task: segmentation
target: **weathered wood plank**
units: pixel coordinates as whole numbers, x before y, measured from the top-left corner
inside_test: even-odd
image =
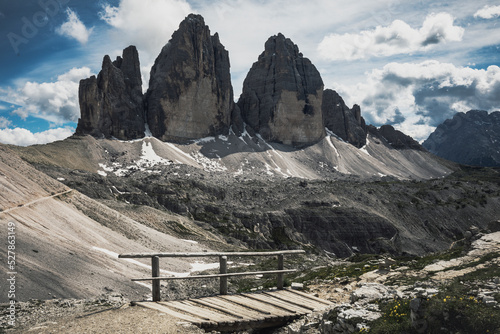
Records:
[[[309,313],[317,309],[324,309],[332,303],[309,295],[287,289],[269,292],[255,293],[236,295],[225,295],[177,301],[155,302],[137,302],[136,304],[166,313],[183,320],[188,321],[206,330],[229,331],[245,330],[251,328],[264,328],[281,325],[288,321]]]
[[[294,292],[288,291],[283,290],[281,291],[277,291],[275,295],[278,297],[298,303],[302,305],[307,305],[313,307],[314,307],[315,310],[319,310],[324,309],[330,305],[330,304],[321,303],[313,299],[311,299],[305,296],[293,293]]]
[[[288,298],[288,296],[282,296],[281,291],[274,291],[272,292],[263,292],[262,294],[262,298],[263,298],[267,297],[272,299],[273,300],[278,301],[286,305],[291,308],[296,308],[300,310],[304,310],[309,313],[315,310],[316,310],[315,305],[311,305],[309,301],[307,300],[306,300],[302,303],[296,299],[294,298]]]
[[[244,276],[261,275],[267,274],[290,273],[298,271],[294,269],[289,269],[287,270],[275,270],[269,271],[247,272],[230,273],[224,274],[217,274],[201,275],[197,275],[181,277],[171,276],[173,277],[149,277],[145,278],[131,279],[132,281],[167,280],[172,280],[195,279],[213,278],[228,277]]]
[[[300,295],[306,298],[311,299],[326,306],[332,305],[334,304],[329,301],[325,300],[303,292],[291,289],[284,289],[284,291],[288,291],[288,292]]]
[[[231,256],[271,256],[283,254],[301,254],[306,252],[303,250],[285,250],[281,251],[259,252],[208,252],[186,253],[129,253],[121,254],[117,257],[122,258],[148,258],[156,256],[161,257],[208,257]]]
[[[238,321],[244,320],[219,312],[215,310],[206,308],[186,300],[178,302],[183,305],[192,311],[196,312],[202,316],[206,316],[215,321],[224,323],[229,324],[233,324]]]
[[[168,314],[172,316],[192,323],[197,326],[201,326],[203,322],[204,323],[208,323],[211,325],[215,326],[217,323],[204,318],[200,318],[181,313],[173,310],[168,307],[160,305],[156,303],[152,302],[136,302],[135,304],[139,306],[159,311]]]
[[[271,312],[266,311],[261,308],[260,309],[255,307],[253,307],[247,304],[244,304],[244,302],[237,301],[233,299],[229,298],[224,298],[227,296],[215,296],[217,297],[212,297],[218,300],[224,301],[232,304],[237,305],[244,308],[248,310],[251,310],[260,314],[267,315],[271,315]]]
[[[212,298],[194,299],[190,300],[194,302],[200,303],[205,306],[214,308],[222,312],[227,312],[236,316],[254,321],[263,321],[266,319],[262,314],[247,308],[245,308],[227,301],[218,298],[210,297]]]
[[[253,317],[251,317],[249,313],[240,312],[235,308],[229,308],[225,307],[222,305],[217,305],[217,303],[214,303],[210,301],[194,300],[189,300],[195,303],[198,303],[206,307],[211,308],[239,319],[251,321],[256,321],[257,319]]]
[[[259,301],[282,309],[286,311],[287,312],[292,313],[305,314],[310,312],[310,310],[305,308],[301,308],[294,305],[287,304],[282,301],[281,300],[260,294],[249,294],[244,296],[247,298],[254,299]]]
[[[200,319],[204,322],[207,322],[212,321],[216,323],[214,319],[210,319],[209,317],[205,316],[202,315],[186,308],[182,306],[178,307],[170,302],[157,302],[157,304],[159,304],[172,310],[176,312],[185,313],[189,316],[195,317]]]
[[[259,309],[269,313],[274,316],[289,316],[294,313],[288,311],[269,304],[270,303],[265,303],[258,300],[252,299],[242,295],[228,295],[219,297],[222,298],[248,305],[249,306],[255,309]]]
[[[294,305],[298,307],[307,309],[311,311],[317,310],[316,306],[311,304],[307,299],[305,303],[300,301],[299,299],[294,296],[289,296],[281,294],[276,293],[272,294],[266,293],[268,292],[263,292],[264,295],[277,299],[287,304]]]

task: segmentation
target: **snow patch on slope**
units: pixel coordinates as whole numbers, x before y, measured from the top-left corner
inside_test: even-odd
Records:
[[[137,166],[142,168],[146,167],[151,167],[155,166],[159,164],[164,165],[169,165],[173,163],[172,161],[163,158],[157,155],[153,148],[151,142],[148,142],[144,141],[142,147],[142,155],[139,161],[137,161]]]

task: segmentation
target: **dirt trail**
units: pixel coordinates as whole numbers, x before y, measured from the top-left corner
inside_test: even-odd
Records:
[[[56,197],[67,194],[73,191],[73,189],[69,189],[69,190],[64,191],[53,195],[42,197],[24,204],[21,204],[15,207],[12,207],[5,210],[1,212],[0,213],[2,213],[6,214],[12,211],[38,203],[42,201]]]

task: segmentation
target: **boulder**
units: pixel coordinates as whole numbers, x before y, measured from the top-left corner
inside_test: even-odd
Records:
[[[126,140],[135,139],[144,137],[145,128],[144,105],[142,90],[142,83],[138,53],[135,46],[130,46],[123,50],[123,55],[112,62],[108,54],[104,57],[101,70],[97,77],[93,76],[80,81],[79,92],[79,99],[81,115],[76,131],[76,135],[91,135],[96,137],[115,138]]]
[[[323,90],[323,82],[319,73],[309,59],[305,58],[293,42],[280,33],[269,38],[265,44],[265,49],[251,68],[244,81],[242,93],[238,102],[243,120],[256,132],[260,134],[265,140],[283,143],[289,145],[303,146],[315,143],[325,136],[321,106]]]
[[[352,109],[348,108],[340,95],[335,90],[327,89],[323,91],[322,105],[322,109],[325,127],[343,140],[359,148],[363,147],[366,143],[367,130],[365,121],[361,115],[361,111],[359,105],[354,105]]]
[[[186,19],[181,22],[178,30],[174,32],[170,41],[164,46],[151,71],[149,87],[146,97],[148,123],[153,136],[165,141],[171,141],[182,142],[188,140],[228,133],[234,105],[233,92],[230,75],[230,66],[228,53],[220,42],[218,34],[211,36],[209,28],[201,15],[190,14]]]

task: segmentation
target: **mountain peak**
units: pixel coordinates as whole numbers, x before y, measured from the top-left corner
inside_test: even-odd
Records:
[[[148,124],[153,135],[162,140],[181,141],[195,139],[227,133],[230,125],[231,112],[234,108],[233,93],[230,77],[228,53],[220,42],[218,34],[211,36],[209,28],[200,15],[191,14],[181,22],[178,30],[174,32],[171,39],[158,56],[151,71],[149,88],[146,95]]]
[[[443,158],[456,162],[469,165],[486,166],[491,167],[500,165],[500,112],[496,111],[491,113],[483,110],[471,110],[466,113],[460,112],[454,115],[453,118],[445,120],[424,142],[423,146],[431,152]]]
[[[312,63],[300,53],[297,45],[280,33],[269,38],[265,44],[265,49],[248,73],[243,85],[243,91],[238,103],[243,118],[248,125],[265,139],[290,145],[308,145],[316,142],[325,136],[321,108],[323,89],[323,82],[319,73]]]
[[[104,56],[101,70],[97,77],[93,76],[80,81],[79,98],[81,115],[76,131],[76,135],[92,135],[96,137],[115,138],[126,140],[144,137],[144,105],[142,91],[142,83],[138,53],[135,46],[130,46],[123,51],[122,57],[118,57],[113,63],[108,55]]]

